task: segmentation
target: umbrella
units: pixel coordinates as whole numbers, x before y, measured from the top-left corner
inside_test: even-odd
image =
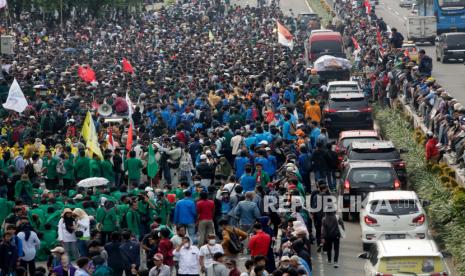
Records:
[[[77,52],[77,49],[75,48],[65,48],[63,51],[63,52],[68,53],[73,53]]]
[[[98,177],[90,177],[92,178],[87,178],[80,181],[77,184],[78,187],[82,187],[87,188],[101,186],[107,185],[109,182],[106,178]]]

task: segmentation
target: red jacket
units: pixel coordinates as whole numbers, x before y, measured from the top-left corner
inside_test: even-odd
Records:
[[[172,243],[168,238],[164,238],[160,240],[158,247],[158,253],[161,253],[163,256],[163,263],[166,265],[170,266],[174,266],[173,253],[174,248]]]
[[[438,144],[438,140],[435,138],[430,138],[427,142],[425,148],[426,146],[425,150],[426,160],[429,161],[433,156],[437,156],[440,154],[439,149],[435,146]]]
[[[260,230],[254,235],[250,238],[249,245],[248,244],[250,251],[251,256],[267,256],[269,248],[271,243],[271,239],[270,235],[269,235],[264,232]]]

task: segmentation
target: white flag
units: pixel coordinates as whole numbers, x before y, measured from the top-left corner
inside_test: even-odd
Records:
[[[129,96],[127,92],[126,94],[126,98],[125,99],[127,103],[128,107],[128,116],[130,121],[132,121],[132,116],[134,108],[134,105],[133,105]]]
[[[7,4],[7,0],[0,0],[0,9],[5,7]]]
[[[292,51],[294,45],[293,40],[293,36],[285,26],[276,21],[277,23],[278,39],[278,43],[282,44],[281,45],[289,47]]]
[[[9,90],[8,96],[6,101],[3,105],[4,108],[7,109],[13,110],[19,113],[21,113],[25,110],[28,105],[27,101],[16,79],[15,78]]]

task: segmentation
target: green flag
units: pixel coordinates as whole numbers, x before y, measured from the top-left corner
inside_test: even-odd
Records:
[[[148,160],[147,169],[147,174],[150,178],[154,178],[157,173],[158,173],[159,167],[156,161],[155,156],[155,154],[152,143],[151,145],[150,143],[149,148]]]

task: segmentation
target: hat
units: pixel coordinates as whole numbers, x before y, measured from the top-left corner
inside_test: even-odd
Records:
[[[263,140],[259,142],[258,145],[266,145],[264,146],[268,145],[268,142],[266,140]]]
[[[208,158],[207,157],[205,154],[201,154],[203,155],[200,155],[200,160],[204,160]]]
[[[160,253],[156,253],[153,258],[155,260],[162,261],[164,259],[162,254]]]
[[[296,189],[296,185],[292,184],[288,186],[288,190],[295,190]]]
[[[52,253],[61,253],[61,254],[65,253],[65,251],[63,247],[59,246],[56,247],[49,251]]]
[[[286,261],[290,261],[290,260],[289,256],[285,255],[286,256],[282,256],[280,260],[281,262]]]
[[[62,216],[67,213],[72,213],[72,210],[69,208],[65,208],[62,213]]]
[[[266,147],[265,150],[267,151],[271,151],[271,148],[270,147]]]

